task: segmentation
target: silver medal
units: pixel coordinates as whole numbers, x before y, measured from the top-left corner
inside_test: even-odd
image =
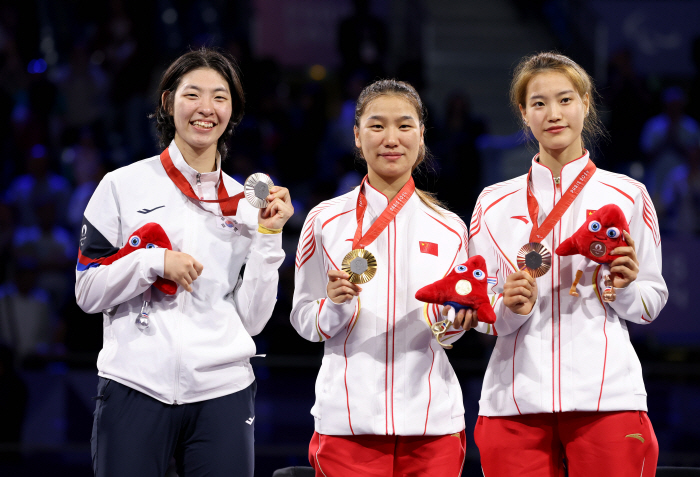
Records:
[[[275,186],[269,176],[263,173],[256,173],[249,176],[244,183],[244,188],[245,196],[249,203],[255,207],[261,209],[267,206],[266,198],[270,193],[270,188]]]

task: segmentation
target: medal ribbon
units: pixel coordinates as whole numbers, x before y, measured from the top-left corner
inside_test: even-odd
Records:
[[[362,236],[362,228],[363,220],[367,207],[367,200],[364,191],[364,185],[367,179],[366,175],[361,184],[357,202],[356,215],[358,225],[354,237],[352,244],[352,249],[363,249],[374,241],[395,217],[407,202],[415,190],[415,184],[413,178],[411,177],[372,225],[364,236]]]
[[[555,205],[549,215],[546,217],[541,226],[538,226],[539,205],[531,189],[531,181],[532,167],[528,174],[527,202],[529,215],[533,226],[530,235],[530,242],[534,242],[541,243],[559,221],[563,215],[583,189],[596,170],[595,164],[589,159],[587,164],[583,170]]]
[[[212,203],[220,203],[221,211],[223,216],[235,216],[237,212],[238,203],[244,196],[244,191],[234,196],[229,196],[224,185],[221,169],[220,168],[218,191],[217,190],[218,199],[214,200],[208,200],[200,199],[195,193],[190,183],[173,163],[167,148],[160,154],[161,162],[168,176],[184,195],[199,202]]]

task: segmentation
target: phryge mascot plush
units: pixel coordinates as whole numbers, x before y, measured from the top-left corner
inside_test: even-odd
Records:
[[[469,308],[477,312],[477,319],[482,322],[492,324],[497,320],[489,299],[487,289],[487,270],[484,258],[476,254],[465,263],[455,266],[453,270],[443,278],[418,290],[415,296],[417,300],[424,302],[451,306],[455,312]],[[452,320],[448,319],[434,324],[431,329],[442,346],[441,339],[452,323],[453,315]]]
[[[167,235],[162,227],[156,223],[147,223],[132,233],[124,247],[114,254],[97,260],[98,265],[109,265],[121,258],[137,250],[155,248],[164,248],[172,251],[172,245]],[[144,302],[140,313],[135,323],[139,329],[144,330],[149,327],[149,318],[151,295],[151,288],[149,287],[144,293]],[[152,286],[156,288],[167,295],[175,295],[178,285],[173,281],[162,277],[158,277]]]
[[[584,257],[579,264],[574,282],[569,292],[573,296],[579,296],[576,287],[583,274],[583,270],[589,265],[591,261],[603,265],[603,274],[605,289],[602,295],[603,302],[613,302],[616,297],[611,278],[608,265],[618,257],[609,254],[617,247],[627,246],[622,231],[629,233],[629,225],[621,209],[616,204],[610,204],[602,207],[588,216],[586,222],[570,237],[562,242],[555,251],[560,256],[579,254]]]

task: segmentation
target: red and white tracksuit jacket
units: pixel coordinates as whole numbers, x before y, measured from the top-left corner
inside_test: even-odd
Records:
[[[432,210],[414,193],[376,240],[365,248],[377,258],[378,270],[373,279],[362,285],[360,296],[342,304],[336,304],[327,297],[328,270],[340,269],[343,258],[352,248],[352,240],[357,227],[356,211],[358,188],[346,194],[320,204],[309,213],[301,235],[296,258],[295,291],[291,322],[300,335],[309,341],[324,342],[324,356],[316,384],[316,401],[311,411],[315,418],[315,431],[327,435],[442,435],[460,432],[465,428],[463,400],[460,385],[444,351],[432,334],[429,325],[441,319],[438,307],[416,301],[415,294],[418,289],[443,277],[456,265],[467,260],[467,233],[465,224],[456,215],[443,210],[441,215]],[[365,192],[368,204],[363,223],[363,235],[387,206],[387,198],[367,183]],[[463,334],[455,331],[445,342],[454,342]]]
[[[489,269],[488,276],[497,276],[498,282],[492,289],[497,320],[493,328],[480,323],[477,329],[498,336],[484,379],[479,414],[485,416],[505,416],[545,412],[647,410],[645,390],[640,363],[629,339],[628,322],[647,324],[655,319],[667,301],[668,292],[661,274],[661,247],[656,213],[644,185],[623,175],[597,169],[583,190],[543,242],[552,253],[552,269],[537,280],[539,298],[528,316],[517,315],[504,306],[501,294],[506,277],[515,271],[517,251],[528,242],[532,226],[526,200],[527,174],[486,188],[477,201],[470,227],[469,253],[484,255]],[[575,276],[581,256],[558,256],[553,252],[561,242],[573,234],[586,219],[587,212],[614,202],[622,209],[630,225],[630,234],[635,243],[639,266],[638,278],[626,288],[616,289],[617,299],[611,303],[602,303],[600,296],[603,289],[601,267],[593,262],[586,268],[577,289],[581,297],[570,296],[568,292]],[[540,224],[586,165],[589,158],[587,154],[561,168],[561,185],[556,185],[550,170],[535,160],[531,163],[533,190],[540,207],[538,220]]]

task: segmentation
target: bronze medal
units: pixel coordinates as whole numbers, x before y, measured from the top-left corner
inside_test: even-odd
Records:
[[[369,282],[374,276],[377,270],[377,263],[376,259],[371,253],[364,249],[355,249],[348,253],[344,258],[341,265],[341,269],[349,275],[349,282],[356,284],[361,284]]]
[[[517,265],[519,269],[527,271],[532,277],[536,278],[544,275],[550,270],[552,262],[551,254],[547,248],[540,243],[535,242],[526,243],[518,252],[517,257]]]
[[[249,203],[255,207],[261,209],[267,206],[266,198],[270,193],[270,188],[274,186],[273,182],[268,175],[261,173],[256,173],[249,176],[244,183],[244,188],[245,196]]]

